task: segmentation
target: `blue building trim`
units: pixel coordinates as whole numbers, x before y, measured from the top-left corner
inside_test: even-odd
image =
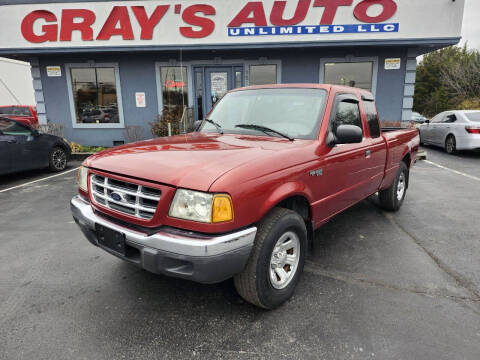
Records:
[[[28,55],[51,54],[82,53],[129,52],[176,51],[181,49],[186,51],[195,50],[229,50],[234,49],[238,50],[259,49],[303,48],[347,47],[353,46],[357,47],[376,46],[374,47],[395,46],[403,46],[424,48],[424,52],[428,52],[443,47],[457,44],[461,40],[461,36],[452,38],[439,38],[379,40],[332,41],[312,42],[290,42],[276,43],[240,44],[218,44],[170,46],[157,46],[153,45],[137,46],[107,47],[60,47],[44,48],[0,49],[0,55]]]

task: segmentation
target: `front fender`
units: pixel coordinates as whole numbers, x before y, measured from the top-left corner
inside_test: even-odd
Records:
[[[313,196],[309,188],[303,183],[299,181],[294,181],[290,182],[284,183],[274,189],[268,194],[259,211],[260,219],[262,218],[277,205],[286,199],[296,196],[302,197],[306,199],[309,205],[313,202]],[[310,212],[311,214],[311,207]]]

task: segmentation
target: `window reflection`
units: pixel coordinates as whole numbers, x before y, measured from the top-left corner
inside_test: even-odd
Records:
[[[348,86],[365,89],[371,91],[372,89],[373,62],[361,62],[343,63],[337,62],[339,63],[325,63],[325,83],[328,84]]]
[[[195,83],[196,85],[196,92],[197,112],[197,120],[202,120],[203,118],[203,72],[199,71],[197,71],[195,75],[196,77]]]
[[[164,115],[172,119],[180,119],[182,116],[184,107],[188,105],[188,84],[187,71],[186,67],[170,66],[165,67],[161,67],[161,74],[162,94]]]
[[[93,123],[97,124],[106,123],[119,123],[117,92],[116,85],[115,68],[102,67],[100,68],[72,68],[71,72],[72,86],[77,123],[82,124],[86,124]]]
[[[250,65],[250,85],[268,85],[277,83],[277,65]]]

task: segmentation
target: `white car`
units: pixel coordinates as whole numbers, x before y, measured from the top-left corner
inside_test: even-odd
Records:
[[[480,149],[480,110],[473,110],[471,111],[447,111],[437,115],[429,121],[428,120],[419,127],[421,143],[428,145],[442,146],[449,154],[453,154],[459,150],[471,150]]]

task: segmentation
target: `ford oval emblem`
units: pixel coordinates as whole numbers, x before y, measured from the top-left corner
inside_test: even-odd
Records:
[[[123,199],[122,195],[118,193],[114,192],[110,194],[110,196],[114,201],[121,202]]]

